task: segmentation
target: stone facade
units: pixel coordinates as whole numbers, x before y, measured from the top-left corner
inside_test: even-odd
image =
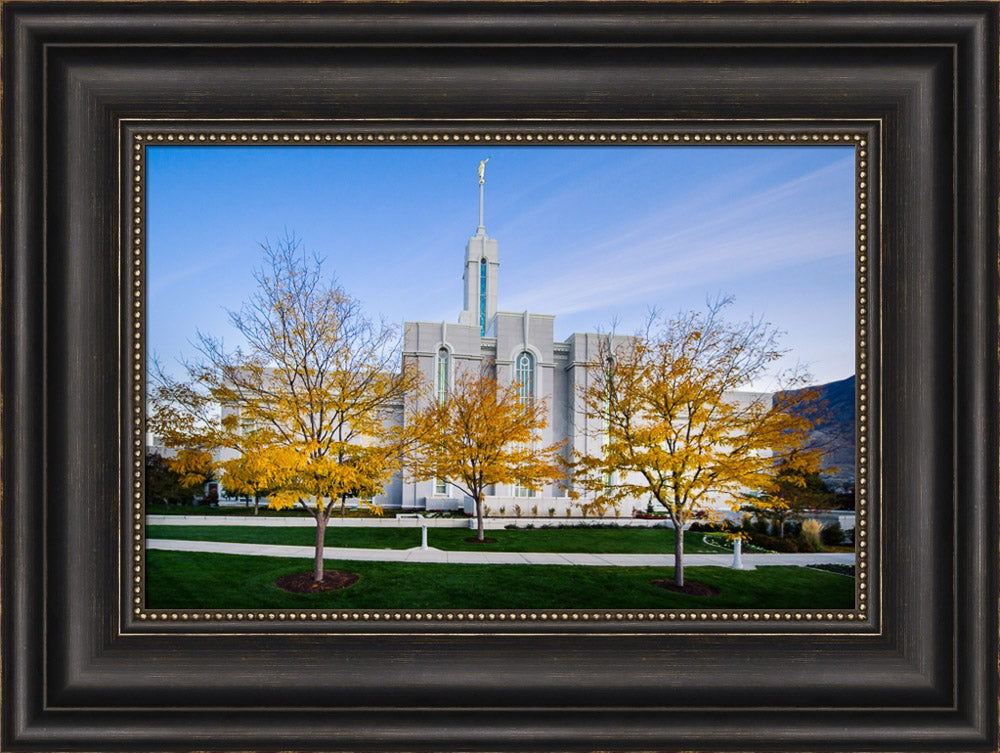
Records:
[[[543,444],[565,442],[566,453],[593,450],[587,444],[596,440],[588,434],[580,393],[588,383],[588,363],[597,358],[600,338],[607,337],[596,333],[575,333],[563,342],[554,341],[554,314],[498,311],[499,243],[486,234],[481,211],[479,228],[466,244],[463,274],[464,299],[457,323],[413,321],[404,323],[403,362],[416,367],[425,384],[448,390],[458,372],[482,369],[487,362],[494,365],[498,381],[505,383],[530,381],[534,399],[545,401],[550,419],[540,438]],[[565,517],[568,511],[578,515],[578,508],[558,484],[548,484],[538,493],[508,485],[491,488],[484,503],[496,514],[513,514],[518,507],[524,514],[545,517]],[[388,508],[471,511],[472,501],[452,486],[428,481],[414,483],[398,477],[377,502]],[[626,503],[617,514],[631,517],[632,507]]]

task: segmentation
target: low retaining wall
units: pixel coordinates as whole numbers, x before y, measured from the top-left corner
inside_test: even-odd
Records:
[[[484,502],[484,511],[488,517],[524,519],[535,521],[550,522],[556,525],[560,520],[570,519],[584,519],[580,509],[582,502],[564,497],[507,497],[488,495]],[[613,508],[608,508],[603,516],[589,515],[588,518],[600,518],[608,520],[632,518],[633,510],[632,503],[623,503],[619,509],[617,518]],[[462,508],[466,515],[475,515],[475,504],[471,497],[465,497],[462,503]]]
[[[512,525],[522,529],[531,526],[535,528],[557,528],[562,526],[575,527],[604,526],[633,527],[673,527],[670,521],[661,519],[622,518],[566,517],[543,518],[539,517],[504,518],[490,517],[484,519],[484,528],[493,530],[505,528]],[[469,518],[468,524],[471,529],[476,529],[476,518]]]

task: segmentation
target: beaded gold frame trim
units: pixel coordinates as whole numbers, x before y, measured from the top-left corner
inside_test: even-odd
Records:
[[[128,559],[122,562],[122,592],[131,608],[125,621],[134,628],[199,623],[225,628],[248,623],[267,623],[280,632],[290,624],[317,623],[364,626],[377,633],[379,625],[409,623],[422,632],[446,632],[456,625],[477,626],[486,631],[502,625],[522,627],[527,632],[557,632],[560,626],[614,627],[615,634],[622,634],[621,623],[645,627],[718,623],[776,628],[809,625],[827,634],[852,623],[858,628],[874,619],[871,594],[872,508],[870,496],[870,366],[877,322],[870,307],[870,248],[879,251],[870,241],[872,176],[871,139],[878,135],[881,123],[852,121],[841,126],[834,122],[784,121],[750,124],[736,120],[708,127],[667,121],[593,124],[578,127],[558,122],[508,125],[465,123],[453,128],[415,127],[397,123],[248,121],[220,123],[172,121],[120,122],[122,198],[129,214],[121,218],[121,245],[130,250],[123,262],[131,325],[125,333],[131,355],[131,433],[130,514],[124,514],[120,534],[129,532]],[[847,145],[855,147],[856,357],[856,564],[855,609],[843,610],[809,609],[606,609],[560,610],[547,609],[459,610],[395,609],[337,610],[219,609],[204,610],[150,609],[145,607],[144,484],[145,426],[145,150],[147,146],[190,145],[328,145],[357,144],[432,145],[510,144],[639,145]]]

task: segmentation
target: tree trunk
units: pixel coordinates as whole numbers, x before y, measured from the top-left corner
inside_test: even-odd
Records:
[[[326,517],[322,512],[316,515],[317,524],[314,566],[314,582],[322,582],[324,576],[323,553],[327,521]]]
[[[259,509],[259,499],[260,499],[259,495],[255,495],[254,498],[254,516],[258,515]]]
[[[684,545],[683,526],[674,521],[675,539],[675,585],[679,587],[684,587],[684,581],[683,547]]]
[[[781,518],[779,521],[779,538],[784,539],[784,531],[785,519]]]
[[[346,517],[346,495],[341,495],[341,501],[340,512],[341,518]]]
[[[480,542],[484,541],[484,525],[483,510],[482,493],[480,495],[474,498],[476,507],[477,517],[477,537]]]

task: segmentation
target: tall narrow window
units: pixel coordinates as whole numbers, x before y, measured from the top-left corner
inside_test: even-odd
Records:
[[[486,332],[486,317],[487,277],[487,261],[485,257],[481,259],[480,268],[480,322],[481,336],[485,336]]]
[[[614,377],[614,360],[608,355],[606,363],[607,386],[603,409],[603,418],[604,452],[607,453],[607,448],[611,441],[611,418]],[[608,468],[603,474],[603,480],[604,494],[609,495],[613,492],[617,481],[616,473]]]
[[[436,379],[437,385],[437,393],[439,404],[443,404],[446,399],[448,391],[449,352],[446,347],[441,347],[438,352]],[[442,479],[434,479],[434,496],[448,496],[448,485],[446,480]]]
[[[535,363],[533,355],[527,351],[522,351],[515,360],[515,379],[518,384],[519,399],[522,404],[528,404],[535,397],[535,380],[534,369]],[[518,497],[535,497],[535,491],[519,484],[515,484],[513,490],[513,496]]]
[[[437,391],[439,404],[443,404],[445,400],[448,390],[448,368],[449,352],[447,348],[441,347],[438,352],[437,371],[436,382],[437,380]]]
[[[616,485],[616,474],[612,471],[604,471],[603,478],[604,494],[609,495],[613,492]]]
[[[522,351],[518,356],[516,360],[516,373],[515,378],[518,384],[519,394],[522,403],[527,403],[534,398],[535,389],[534,364],[534,358],[530,352]]]

